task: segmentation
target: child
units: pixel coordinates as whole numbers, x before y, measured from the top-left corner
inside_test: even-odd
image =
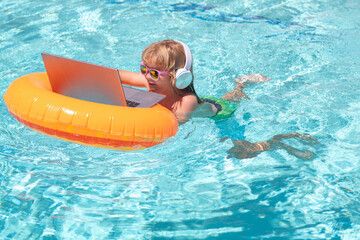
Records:
[[[179,41],[171,40],[163,40],[165,41],[155,42],[145,49],[142,54],[142,61],[140,64],[140,73],[119,70],[121,77],[123,83],[141,87],[145,87],[150,91],[166,95],[166,98],[159,103],[170,110],[176,117],[180,125],[184,123],[192,117],[211,117],[215,119],[219,119],[229,117],[235,110],[240,99],[248,96],[241,90],[248,85],[257,82],[263,82],[268,81],[268,78],[259,74],[246,75],[241,78],[236,78],[236,89],[228,93],[224,94],[222,99],[210,97],[200,99],[194,90],[192,67],[192,56],[190,50],[186,44]],[[270,141],[259,143],[251,143],[244,140],[233,140],[234,146],[228,153],[238,152],[233,149],[238,147],[244,154],[236,154],[235,157],[249,157],[254,154],[246,155],[247,152],[256,153],[268,150],[273,148],[272,143],[276,142],[277,146],[282,138],[297,137],[301,135],[277,135],[277,141]],[[288,145],[282,144],[283,149]],[[242,141],[247,144],[241,144]]]
[[[141,73],[136,73],[119,70],[123,83],[141,87],[145,87],[150,91],[166,95],[166,98],[159,103],[173,112],[180,124],[184,123],[192,117],[211,117],[215,116],[218,110],[214,104],[209,103],[205,103],[199,98],[194,89],[192,69],[192,58],[190,50],[184,43],[172,40],[163,40],[165,41],[155,42],[145,49],[142,55],[142,62],[140,68]]]

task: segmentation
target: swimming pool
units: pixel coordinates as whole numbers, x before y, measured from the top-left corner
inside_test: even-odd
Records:
[[[199,95],[220,96],[234,87],[233,78],[250,73],[259,73],[273,78],[269,82],[248,87],[245,91],[251,99],[242,101],[232,120],[247,141],[263,141],[277,134],[299,131],[312,134],[321,144],[306,146],[297,141],[288,141],[291,145],[317,153],[314,159],[306,161],[294,157],[281,149],[263,153],[253,158],[240,160],[226,154],[232,145],[231,141],[218,141],[223,132],[212,119],[194,119],[181,126],[177,135],[159,146],[136,152],[119,152],[82,146],[47,137],[26,128],[10,116],[2,99],[0,103],[0,239],[290,239],[358,239],[360,235],[359,175],[360,143],[359,40],[360,4],[357,0],[314,0],[198,1],[189,2],[143,1],[66,1],[66,4],[54,1],[9,1],[0,1],[0,92],[2,97],[11,82],[18,77],[31,72],[44,71],[40,53],[48,52],[108,66],[137,71],[142,50],[153,41],[172,38],[186,42],[192,50],[194,58],[195,87]]]

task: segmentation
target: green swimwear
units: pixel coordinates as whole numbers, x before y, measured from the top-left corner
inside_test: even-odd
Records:
[[[209,96],[206,96],[201,98],[201,99],[203,102],[207,102],[213,104],[217,109],[218,110],[215,116],[211,117],[212,119],[217,120],[224,119],[230,117],[238,107],[238,104],[237,104],[233,102],[218,98]]]

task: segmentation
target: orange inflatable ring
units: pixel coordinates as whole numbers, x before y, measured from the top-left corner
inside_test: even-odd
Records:
[[[135,108],[116,106],[85,101],[69,97],[53,92],[46,73],[33,73],[21,77],[12,82],[4,95],[4,99],[9,111],[19,122],[32,129],[54,137],[76,143],[97,147],[106,148],[124,151],[129,151],[147,148],[161,143],[175,135],[178,129],[177,121],[174,115],[167,109],[157,104],[150,108]]]

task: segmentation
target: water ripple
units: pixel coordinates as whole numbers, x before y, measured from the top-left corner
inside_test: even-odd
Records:
[[[161,145],[138,152],[119,152],[82,146],[41,135],[21,125],[8,113],[4,101],[0,101],[0,231],[0,238],[9,239],[202,239],[295,238],[358,238],[360,225],[359,194],[359,101],[356,41],[358,16],[355,2],[315,0],[295,1],[233,1],[230,7],[223,1],[218,2],[204,1],[200,3],[147,1],[69,1],[65,4],[54,1],[41,2],[0,0],[0,53],[0,93],[4,94],[10,83],[18,77],[31,72],[44,71],[40,52],[47,51],[96,63],[137,71],[142,49],[151,42],[166,38],[181,39],[188,43],[194,54],[194,70],[196,77],[196,89],[200,95],[220,96],[234,87],[233,78],[246,73],[261,73],[273,79],[267,83],[249,86],[245,90],[251,99],[242,101],[230,122],[221,122],[234,128],[224,131],[249,141],[264,141],[276,134],[297,131],[312,133],[321,143],[317,146],[305,146],[300,142],[289,140],[289,144],[316,152],[317,157],[310,161],[303,161],[289,154],[283,149],[260,153],[257,157],[240,160],[228,155],[226,151],[233,146],[231,140],[220,142],[221,124],[210,119],[194,119],[181,126],[177,135]]]

